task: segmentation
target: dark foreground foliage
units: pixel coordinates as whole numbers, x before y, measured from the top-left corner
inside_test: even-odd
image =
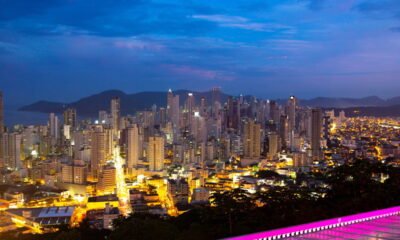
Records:
[[[216,207],[203,207],[193,209],[179,216],[165,219],[149,215],[134,215],[116,220],[114,231],[102,231],[89,228],[85,222],[78,228],[65,228],[55,233],[40,235],[27,235],[14,237],[10,234],[6,235],[0,235],[0,239],[45,240],[49,239],[66,240],[94,239],[125,240],[154,240],[191,239],[195,240],[214,239],[240,235],[325,219],[400,205],[400,169],[384,165],[380,163],[373,163],[366,161],[359,161],[353,164],[341,166],[323,175],[316,177],[326,183],[328,187],[324,189],[324,197],[315,197],[321,196],[321,192],[316,195],[317,189],[303,186],[298,182],[291,187],[283,188],[274,188],[265,192],[258,192],[251,196],[240,190],[235,190],[228,192],[214,194],[211,199]]]

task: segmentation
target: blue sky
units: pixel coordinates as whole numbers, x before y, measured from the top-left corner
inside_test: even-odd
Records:
[[[69,101],[109,89],[119,89],[129,93],[154,90],[180,89],[207,90],[214,86],[221,86],[224,92],[235,94],[243,93],[272,98],[283,97],[294,94],[302,98],[308,98],[320,96],[359,97],[373,95],[388,97],[400,95],[400,0],[213,0],[39,0],[0,0],[0,87],[4,92],[8,103],[19,104],[30,103],[37,100]]]

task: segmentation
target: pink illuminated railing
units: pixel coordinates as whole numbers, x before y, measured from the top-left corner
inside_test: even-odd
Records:
[[[394,207],[385,209],[362,213],[343,217],[320,221],[281,229],[274,230],[247,235],[236,237],[230,238],[227,240],[271,240],[280,239],[284,238],[323,230],[360,222],[367,221],[374,219],[386,217],[400,214],[400,206]]]

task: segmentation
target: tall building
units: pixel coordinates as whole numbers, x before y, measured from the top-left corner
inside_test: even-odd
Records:
[[[213,87],[212,90],[212,105],[216,104],[214,103],[217,102],[221,102],[221,91],[220,89],[222,88],[218,87]]]
[[[101,175],[99,178],[97,185],[97,190],[102,194],[111,194],[115,192],[116,184],[116,170],[114,167],[108,166],[103,166]]]
[[[4,132],[4,115],[3,100],[3,93],[4,92],[0,91],[0,134]]]
[[[311,144],[312,158],[316,160],[320,157],[321,153],[321,148],[322,128],[322,112],[320,108],[313,108],[311,114]]]
[[[140,144],[139,139],[139,132],[137,124],[135,124],[130,127],[128,127],[127,132],[127,162],[128,168],[135,168],[138,166],[140,153],[139,155],[140,150],[139,145]]]
[[[166,125],[167,121],[167,119],[166,108],[161,107],[159,110],[159,123],[163,128]]]
[[[258,158],[260,157],[261,149],[261,143],[260,136],[261,128],[260,124],[254,122],[254,120],[249,120],[251,121],[246,122],[244,128],[244,157],[249,158]]]
[[[60,136],[60,132],[58,116],[57,117],[54,113],[50,113],[49,118],[49,124],[50,136],[53,141],[57,141],[58,140]],[[53,143],[54,145],[54,142]]]
[[[270,120],[273,120],[275,122],[279,122],[280,114],[279,107],[277,103],[275,102],[277,101],[270,101],[269,104],[270,116]]]
[[[279,143],[278,142],[278,134],[275,132],[271,132],[268,136],[268,143],[269,145],[268,150],[268,154],[269,158],[273,158],[278,152]]]
[[[101,170],[102,166],[104,166],[106,163],[107,158],[111,155],[112,149],[112,135],[110,130],[108,129],[99,129],[91,133],[91,153],[90,157],[91,167],[92,178],[97,179]]]
[[[207,113],[207,99],[203,97],[202,99],[201,97],[200,106],[200,114],[202,117],[206,117]]]
[[[281,147],[282,149],[286,149],[289,138],[288,139],[289,134],[288,130],[289,130],[288,124],[289,126],[289,120],[287,115],[281,115],[280,120],[279,128],[279,132],[281,143]]]
[[[229,97],[228,100],[228,113],[227,120],[228,128],[236,129],[239,127],[240,121],[240,103],[238,99],[234,99],[231,97]]]
[[[113,97],[111,101],[111,110],[112,126],[113,130],[120,130],[120,119],[121,115],[120,110],[120,98],[118,97]]]
[[[72,164],[70,164],[62,166],[61,177],[62,175],[62,182],[67,183],[81,184],[85,184],[86,182],[86,167],[83,161],[81,160],[74,160]]]
[[[22,138],[21,134],[15,133],[4,133],[1,135],[0,142],[0,146],[2,149],[2,159],[0,159],[2,167],[13,169],[18,169],[22,167],[21,158],[21,150]]]
[[[3,133],[5,132],[4,121],[3,103],[3,93],[4,92],[0,91],[0,168],[3,168],[5,164],[4,157],[3,140]]]
[[[174,96],[172,91],[170,88],[167,93],[167,112],[168,120],[171,121],[172,117],[172,111],[173,99]]]
[[[212,95],[211,108],[211,112],[213,117],[216,117],[218,113],[218,105],[220,105],[221,99],[221,94],[220,87],[213,87],[212,90]]]
[[[63,119],[64,125],[68,125],[72,127],[72,128],[76,128],[77,124],[77,116],[76,109],[72,108],[67,108],[63,113]]]
[[[100,111],[99,112],[99,123],[102,124],[109,124],[109,113],[108,115],[107,111],[102,110]]]
[[[290,132],[295,131],[296,121],[296,111],[298,104],[298,99],[293,96],[291,96],[288,101],[287,105],[288,125],[288,131]]]
[[[153,137],[149,137],[149,141],[147,149],[147,156],[149,163],[149,170],[152,171],[162,171],[164,167],[164,138],[160,136],[155,136]]]
[[[188,126],[190,127],[192,126],[193,118],[195,107],[195,99],[193,93],[188,93],[186,106],[188,115]]]

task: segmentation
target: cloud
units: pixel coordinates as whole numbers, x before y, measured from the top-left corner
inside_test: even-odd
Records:
[[[1,2],[0,15],[0,20],[9,20],[28,16],[42,14],[48,9],[57,6],[62,5],[64,1],[58,0],[42,0],[38,1],[22,0],[14,0],[10,1],[6,0]]]
[[[324,4],[326,0],[301,0],[299,1],[306,2],[307,2],[307,7],[311,10],[315,10],[313,11],[320,10],[324,7]]]
[[[107,37],[128,37],[147,34],[166,34],[192,36],[201,35],[215,29],[216,24],[206,20],[188,18],[188,13],[193,15],[196,11],[205,12],[210,12],[195,4],[185,5],[162,3],[158,3],[152,0],[140,0],[136,1],[118,0],[78,0],[74,1],[48,0],[33,1],[29,0],[18,0],[14,1],[3,1],[7,3],[0,8],[0,29],[10,29],[24,34],[33,35],[93,35]]]
[[[395,27],[390,29],[393,31],[394,32],[400,32],[400,27]]]
[[[219,26],[224,27],[235,28],[254,31],[271,32],[281,30],[287,31],[293,29],[293,27],[279,24],[267,23],[254,22],[247,18],[239,16],[223,15],[193,15],[192,18],[206,20],[212,22],[218,23]]]
[[[362,13],[375,19],[395,19],[400,20],[400,1],[398,0],[381,0],[377,1],[371,0],[367,0],[355,6],[355,9]],[[400,27],[393,27],[389,29],[396,32],[400,29]]]
[[[356,9],[361,12],[368,15],[379,18],[387,18],[387,17],[400,19],[400,1],[396,0],[378,0],[380,1],[367,0],[355,6],[355,10]]]
[[[217,80],[230,81],[235,79],[235,77],[234,76],[223,71],[211,70],[203,69],[192,66],[186,65],[164,65],[162,66],[175,74],[176,74],[197,79],[210,80]]]
[[[193,15],[192,18],[199,19],[201,19],[216,22],[220,23],[235,22],[246,22],[250,21],[246,18],[239,16],[220,15]]]
[[[159,51],[165,49],[165,46],[160,44],[157,44],[136,39],[131,39],[133,40],[128,40],[122,41],[124,40],[118,41],[117,40],[114,44],[115,47],[120,48],[131,49],[146,50]]]

